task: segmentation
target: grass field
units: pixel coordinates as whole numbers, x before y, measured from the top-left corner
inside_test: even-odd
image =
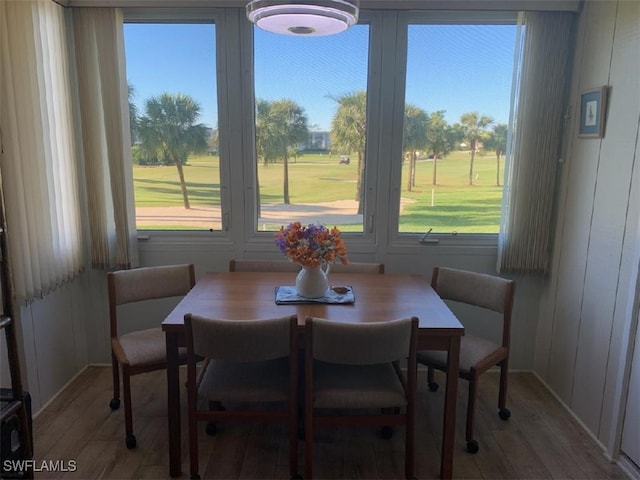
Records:
[[[481,233],[498,233],[502,188],[496,186],[496,165],[495,156],[476,156],[474,167],[475,178],[473,186],[468,186],[469,152],[457,151],[437,162],[437,186],[432,186],[433,160],[418,160],[416,168],[416,185],[410,193],[406,188],[408,168],[403,168],[402,190],[403,206],[400,218],[400,232],[423,232],[430,227],[436,232]],[[356,155],[351,155],[351,165],[338,165],[339,156],[322,154],[304,154],[289,162],[289,191],[292,204],[307,204],[355,199],[357,174]],[[133,166],[136,207],[179,207],[183,205],[181,193],[175,166]],[[220,179],[217,156],[192,156],[184,170],[191,206],[220,206]],[[259,164],[258,169],[262,205],[283,204],[283,164],[274,164],[266,166]],[[361,224],[339,225],[345,231],[361,231]],[[154,228],[163,228],[160,220]]]

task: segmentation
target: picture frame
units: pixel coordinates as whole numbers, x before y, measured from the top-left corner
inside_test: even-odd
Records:
[[[584,138],[604,138],[605,130],[607,96],[608,86],[601,86],[601,87],[590,89],[582,93],[580,97],[580,110],[578,136]]]

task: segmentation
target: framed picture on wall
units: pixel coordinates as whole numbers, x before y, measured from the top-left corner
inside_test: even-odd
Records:
[[[605,118],[607,99],[607,86],[603,86],[598,88],[587,90],[581,94],[580,103],[580,111],[578,136],[585,138],[603,138],[605,130]]]

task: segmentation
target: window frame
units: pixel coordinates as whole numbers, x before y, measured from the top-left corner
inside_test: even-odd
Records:
[[[399,99],[397,107],[393,114],[393,123],[401,126],[394,129],[394,137],[392,141],[394,158],[398,158],[402,155],[403,139],[404,108],[406,97],[406,80],[408,41],[408,29],[410,25],[494,25],[517,24],[518,11],[402,11],[398,12],[397,37],[395,56],[398,62],[396,69],[395,97]],[[389,215],[386,223],[395,227],[389,228],[387,238],[388,246],[387,251],[391,253],[406,252],[409,247],[418,248],[440,246],[464,246],[497,247],[499,233],[430,233],[426,242],[424,237],[429,227],[425,225],[425,232],[418,233],[408,232],[399,232],[400,200],[402,188],[402,163],[389,161],[391,190],[394,194],[389,196]],[[509,160],[505,157],[505,163]]]
[[[402,151],[406,72],[408,26],[415,24],[495,24],[516,23],[518,11],[439,11],[390,9],[386,10],[361,10],[359,23],[369,24],[369,52],[367,86],[367,135],[365,181],[365,201],[362,233],[345,232],[351,253],[381,256],[387,253],[409,253],[424,246],[455,247],[464,246],[490,247],[495,250],[499,234],[432,234],[433,243],[419,243],[424,233],[398,233],[402,165],[383,159],[396,158]],[[138,230],[138,238],[144,241],[152,239],[165,243],[188,242],[224,246],[238,256],[251,252],[270,252],[273,248],[273,233],[257,231],[257,201],[255,194],[256,167],[253,50],[253,25],[246,19],[243,8],[165,8],[129,7],[123,9],[125,22],[172,23],[216,23],[216,58],[222,229],[214,231],[198,230]],[[240,184],[243,188],[231,188]]]

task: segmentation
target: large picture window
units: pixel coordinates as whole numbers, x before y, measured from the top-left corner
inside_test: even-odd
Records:
[[[138,230],[221,230],[220,163],[218,153],[218,115],[216,85],[216,48],[215,27],[214,23],[126,23],[124,28],[126,63],[129,91],[129,104],[132,132],[133,179],[136,210],[136,223]]]
[[[292,220],[336,225],[345,231],[362,232],[363,226],[366,137],[367,84],[369,49],[369,26],[357,25],[336,36],[304,38],[276,35],[254,28],[254,53],[257,183],[257,230],[274,230]]]
[[[402,233],[423,232],[430,229],[434,233],[499,233],[505,155],[516,42],[516,25],[500,25],[410,24],[408,28],[405,104],[402,161],[402,180],[398,230]]]

